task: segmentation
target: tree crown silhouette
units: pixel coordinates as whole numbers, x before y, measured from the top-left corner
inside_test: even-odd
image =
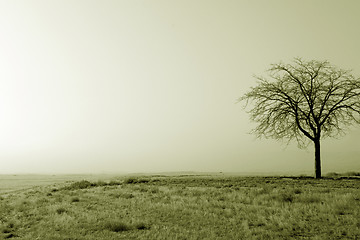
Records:
[[[279,63],[271,65],[271,68],[268,70],[271,81],[263,77],[256,77],[258,80],[258,84],[240,98],[239,101],[246,101],[247,106],[250,100],[254,106],[249,112],[251,120],[258,123],[257,127],[252,131],[259,137],[263,136],[267,138],[284,139],[292,140],[296,139],[300,148],[307,146],[309,142],[313,142],[315,146],[315,174],[316,178],[321,178],[320,153],[320,140],[326,137],[333,137],[338,135],[344,133],[347,127],[356,123],[360,123],[360,79],[354,77],[349,70],[340,69],[332,65],[327,61],[305,61],[299,58],[295,58],[294,63],[290,64]]]

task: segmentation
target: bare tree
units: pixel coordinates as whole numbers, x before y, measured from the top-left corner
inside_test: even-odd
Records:
[[[255,77],[259,80],[257,86],[253,88],[239,99],[239,101],[246,101],[246,107],[252,101],[253,107],[249,112],[251,120],[258,123],[257,127],[252,131],[259,137],[263,136],[267,138],[297,140],[299,147],[306,147],[309,143],[313,142],[315,149],[315,178],[321,178],[320,145],[321,138],[330,137],[334,137],[345,132],[347,127],[355,123],[360,123],[360,78],[355,78],[350,71],[341,69],[331,65],[328,61],[305,61],[296,57],[293,64],[273,64],[269,70],[270,81],[262,77]]]

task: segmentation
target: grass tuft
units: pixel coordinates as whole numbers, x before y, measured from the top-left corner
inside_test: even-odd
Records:
[[[72,199],[71,197],[71,202],[79,202],[81,200],[77,197],[73,197]]]
[[[104,227],[108,230],[114,232],[118,232],[127,231],[131,230],[131,227],[127,224],[124,223],[120,221],[110,221],[106,223]]]
[[[290,193],[281,193],[279,196],[280,201],[287,202],[291,202],[289,203],[293,202],[294,198],[294,196]]]
[[[2,233],[11,233],[12,231],[12,230],[8,228],[4,228],[2,231]]]
[[[135,223],[135,228],[139,230],[146,230],[151,228],[146,224],[141,222],[136,224]]]
[[[318,203],[322,202],[322,199],[317,195],[304,195],[306,196],[301,196],[297,199],[299,202],[307,204]]]
[[[127,199],[130,199],[136,197],[131,193],[123,193],[119,195],[121,196],[120,197]]]
[[[62,214],[66,212],[66,209],[62,207],[58,208],[56,210],[57,215],[58,214]]]
[[[296,188],[295,190],[294,188],[294,194],[301,194],[303,191],[300,189]]]
[[[12,233],[10,233],[4,236],[6,237],[3,238],[7,239],[16,237],[18,236]]]

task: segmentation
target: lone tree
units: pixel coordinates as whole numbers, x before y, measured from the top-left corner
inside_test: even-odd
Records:
[[[257,86],[253,88],[239,99],[239,101],[246,101],[246,107],[249,101],[253,103],[253,107],[249,112],[251,120],[258,123],[257,127],[252,131],[259,137],[263,136],[267,138],[297,140],[299,148],[306,147],[309,143],[313,142],[315,149],[315,178],[321,178],[320,145],[321,138],[330,137],[334,137],[343,133],[346,128],[355,123],[360,123],[360,78],[355,78],[350,71],[344,70],[333,66],[327,61],[305,61],[299,58],[295,58],[293,64],[273,64],[269,70],[269,75],[272,81],[261,77],[255,77],[259,80]]]

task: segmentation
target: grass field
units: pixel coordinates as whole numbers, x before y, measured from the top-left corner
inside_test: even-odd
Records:
[[[67,182],[69,181],[82,180],[87,180],[91,181],[104,180],[118,176],[113,174],[83,174],[55,175],[27,174],[5,174],[0,176],[0,195],[12,192],[20,191],[31,188],[35,186],[41,186]]]
[[[79,179],[69,182],[48,180],[49,185],[27,187],[13,191],[7,190],[0,193],[0,239],[72,239],[191,239],[360,239],[360,181],[355,178],[324,179],[267,177],[205,176],[158,176],[121,177],[101,180],[95,178],[84,180]]]

